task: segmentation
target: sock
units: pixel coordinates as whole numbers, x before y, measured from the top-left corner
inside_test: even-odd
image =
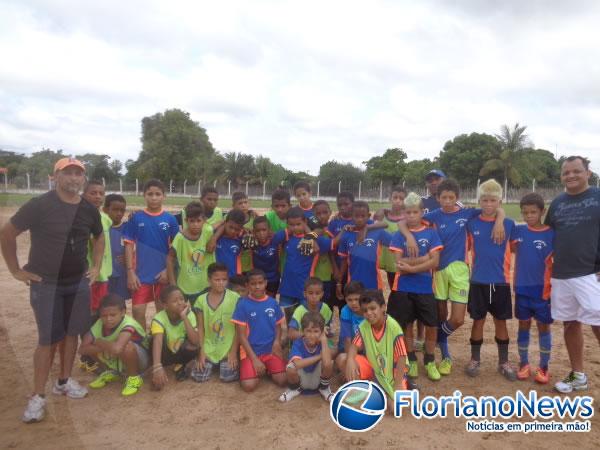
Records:
[[[528,350],[530,338],[530,330],[518,330],[518,337],[517,341],[518,345],[518,351],[520,359],[520,366],[523,367],[529,363],[528,358]],[[541,333],[540,335],[540,354],[541,352]]]
[[[409,361],[417,361],[416,353],[413,351],[409,352],[408,353],[408,357]]]
[[[429,363],[434,361],[434,355],[430,353],[425,353],[424,358],[424,363],[425,365]]]
[[[321,377],[320,380],[320,382],[318,388],[319,390],[323,390],[328,388],[330,384],[330,380],[329,379],[325,379]]]
[[[438,344],[442,355],[442,359],[451,358],[449,351],[448,344],[448,338],[455,330],[448,321],[444,321],[439,323],[438,330]]]
[[[471,349],[471,356],[472,360],[480,362],[480,352],[483,341],[483,339],[477,340],[470,339]]]
[[[495,339],[498,347],[498,354],[499,364],[503,364],[507,362],[508,361],[508,357],[509,339],[503,340],[499,339],[496,336]]]
[[[541,368],[547,371],[551,354],[552,339],[551,332],[544,333],[539,333],[539,340],[540,362],[540,368]]]
[[[585,373],[581,372],[575,372],[575,371],[573,372],[576,379],[577,378],[579,380],[584,380],[586,378]]]
[[[63,385],[67,383],[68,379],[69,378],[64,379],[60,379],[59,377],[58,382],[58,384],[62,386]]]

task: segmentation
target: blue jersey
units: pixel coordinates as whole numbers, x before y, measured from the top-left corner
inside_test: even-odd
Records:
[[[504,219],[504,225],[506,236],[502,244],[498,245],[492,239],[492,232],[495,222],[495,218],[484,218],[480,216],[468,222],[467,226],[469,239],[469,243],[472,254],[472,269],[471,282],[481,284],[510,284],[510,271],[511,257],[509,241],[513,239],[515,224],[513,220],[509,219]]]
[[[344,349],[344,342],[347,337],[352,340],[358,331],[360,323],[364,320],[364,317],[353,312],[348,305],[344,305],[340,312],[339,321],[340,319],[340,327],[338,345],[339,352],[345,352],[349,349]]]
[[[322,347],[320,341],[314,348],[310,348],[306,343],[303,337],[294,340],[289,354],[289,361],[293,361],[299,359],[304,359],[320,355],[322,350]],[[302,369],[306,372],[313,372],[319,362],[317,362],[311,365],[305,367]]]
[[[300,300],[304,298],[304,282],[311,276],[313,276],[318,259],[318,254],[307,256],[301,255],[298,246],[302,236],[289,235],[288,230],[279,230],[273,237],[272,242],[273,245],[282,245],[286,255],[279,291],[280,295]],[[321,236],[316,241],[319,248],[319,252],[327,252],[331,249],[332,241],[328,237]]]
[[[110,244],[112,260],[112,267],[113,269],[111,278],[126,277],[127,273],[124,264],[124,253],[125,255],[123,235],[124,224],[117,227],[113,226],[110,229]]]
[[[384,246],[389,246],[391,239],[391,235],[383,229],[368,230],[363,243],[357,244],[357,237],[358,233],[353,231],[346,231],[340,239],[338,249],[338,255],[348,260],[348,282],[353,281],[361,281],[366,289],[382,289],[383,285],[379,272],[379,264],[382,248]]]
[[[441,209],[437,209],[424,215],[423,219],[427,222],[434,226],[439,236],[444,247],[440,255],[440,262],[438,270],[443,270],[451,263],[457,261],[467,262],[467,226],[468,221],[480,215],[481,209],[465,208],[461,208],[456,211],[451,213],[446,213]]]
[[[241,251],[242,249],[241,240],[237,238],[235,239],[229,238],[225,236],[221,236],[217,241],[215,253],[216,261],[227,266],[228,270],[228,276],[230,277],[242,273]]]
[[[432,271],[430,270],[425,272],[405,274],[396,273],[392,290],[420,294],[432,294]],[[417,243],[419,250],[419,257],[443,250],[442,242],[436,230],[428,227],[422,226],[422,227],[411,231]],[[390,250],[394,252],[398,252],[402,255],[407,254],[406,239],[400,232],[395,232],[390,245]]]
[[[255,354],[259,356],[271,353],[276,334],[276,326],[285,321],[285,317],[277,301],[273,298],[265,295],[262,299],[255,299],[251,297],[243,297],[239,299],[231,320],[233,323],[245,326],[247,329],[247,335],[248,341]]]
[[[515,226],[515,232],[512,238],[516,245],[516,253],[514,273],[514,289],[516,294],[525,295],[534,298],[548,300],[550,297],[550,281],[552,270],[553,245],[554,231],[548,226],[538,229],[531,228],[524,224]]]
[[[277,245],[274,245],[272,241],[271,241],[264,245],[255,247],[252,251],[252,256],[253,268],[264,270],[268,282],[273,282],[278,281],[280,277],[279,268],[279,250]]]
[[[123,237],[126,242],[135,243],[136,249],[136,274],[142,284],[154,284],[160,272],[166,269],[166,258],[169,250],[170,244],[179,231],[179,226],[174,216],[167,212],[150,213],[145,210],[136,212],[123,227]]]
[[[331,234],[335,237],[343,230],[345,226],[355,224],[351,218],[347,219],[338,216],[330,221],[328,225],[328,229]]]

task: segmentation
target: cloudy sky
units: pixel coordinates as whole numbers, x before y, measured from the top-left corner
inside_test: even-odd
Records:
[[[411,159],[436,156],[446,141],[461,133],[479,132],[496,133],[501,124],[525,123],[534,145],[562,154],[580,153],[591,158],[594,170],[600,170],[600,2],[592,1],[407,1],[211,1],[112,1],[103,2],[0,0],[0,148],[27,153],[48,147],[74,154],[87,152],[106,153],[117,159],[136,158],[140,148],[140,118],[173,107],[183,108],[206,129],[215,149],[266,155],[290,168],[317,173],[320,164],[330,159],[359,163],[392,147],[403,147]]]

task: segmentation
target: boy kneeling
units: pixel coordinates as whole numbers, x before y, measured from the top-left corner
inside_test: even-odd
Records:
[[[289,356],[289,362],[286,368],[287,380],[289,387],[278,399],[282,402],[287,402],[300,395],[303,391],[318,390],[321,395],[328,402],[332,395],[329,385],[333,370],[333,363],[325,329],[325,320],[319,312],[310,311],[305,313],[301,320],[303,335],[294,341]]]
[[[125,301],[116,294],[109,294],[101,299],[99,310],[99,318],[84,337],[80,349],[81,355],[89,356],[106,367],[106,370],[88,385],[93,388],[103,388],[107,383],[117,380],[121,374],[126,374],[127,378],[122,392],[122,396],[129,396],[137,393],[143,384],[142,374],[149,364],[148,340],[145,332],[141,325],[134,319],[126,314],[126,308]]]

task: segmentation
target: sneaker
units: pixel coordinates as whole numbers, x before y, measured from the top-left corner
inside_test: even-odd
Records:
[[[104,372],[98,377],[89,383],[89,387],[96,389],[103,388],[107,384],[116,380],[119,379],[119,375],[113,371],[109,370]]]
[[[563,393],[570,393],[573,391],[586,390],[588,387],[587,381],[587,377],[584,375],[582,379],[578,378],[572,370],[567,377],[560,381],[555,384],[555,388],[558,392]]]
[[[187,379],[189,375],[188,371],[186,370],[186,366],[181,364],[177,366],[179,366],[174,369],[175,377],[176,381],[180,381],[179,382],[183,381]]]
[[[543,369],[538,367],[535,372],[534,381],[540,384],[547,384],[549,381],[550,376],[548,371],[547,369]]]
[[[423,353],[424,351],[424,341],[420,340],[415,340],[414,342],[414,346],[415,352],[419,352]]]
[[[79,384],[77,381],[71,378],[68,378],[65,384],[61,385],[56,381],[52,389],[53,394],[60,395],[65,395],[70,398],[75,399],[80,399],[85,397],[88,393],[87,389]]]
[[[476,377],[479,375],[480,369],[480,361],[470,360],[470,361],[468,365],[465,370],[465,372],[468,376],[472,377]]]
[[[333,394],[329,386],[327,386],[327,387],[323,389],[319,389],[319,392],[323,399],[328,402],[330,401],[333,395]]]
[[[425,365],[425,370],[426,368],[428,378],[433,381],[439,381],[441,378],[441,374],[440,374],[434,361],[431,361]]]
[[[498,372],[502,374],[507,380],[511,381],[515,381],[517,377],[517,375],[514,369],[508,360],[507,362],[498,365]]]
[[[529,364],[525,364],[518,370],[517,375],[517,379],[522,380],[526,380],[530,378],[531,374],[531,369]]]
[[[418,376],[418,368],[417,361],[409,361],[408,366],[408,374],[407,372],[408,377],[413,378],[417,378]]]
[[[22,417],[22,421],[26,423],[31,423],[40,422],[44,418],[45,414],[46,399],[38,394],[35,394],[30,398],[26,409]]]
[[[280,395],[279,400],[279,401],[284,403],[292,400],[301,394],[302,391],[301,388],[293,389],[288,389]]]
[[[440,374],[446,376],[451,374],[452,366],[452,360],[449,358],[444,358],[440,363],[438,367],[438,370]]]
[[[130,396],[136,394],[143,384],[143,380],[141,376],[129,376],[126,378],[125,385],[121,393],[124,396]]]

